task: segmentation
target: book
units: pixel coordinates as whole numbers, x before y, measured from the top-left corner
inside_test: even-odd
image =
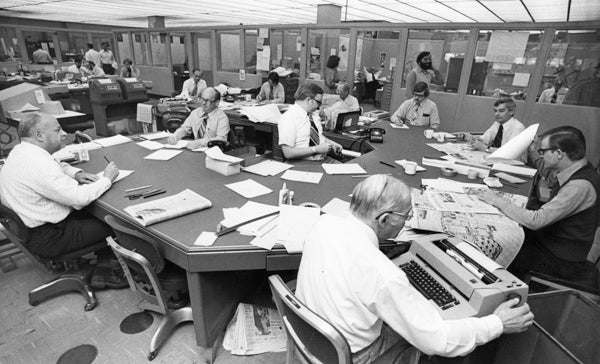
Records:
[[[139,204],[126,207],[124,210],[143,226],[147,226],[208,208],[212,206],[211,201],[189,189],[186,189],[178,194]]]

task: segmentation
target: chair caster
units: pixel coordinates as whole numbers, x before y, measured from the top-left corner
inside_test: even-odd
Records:
[[[84,311],[90,311],[94,309],[96,307],[97,303],[95,302],[91,303],[89,303],[85,304],[84,309]]]
[[[156,358],[157,354],[158,354],[158,350],[156,350],[151,352],[150,352],[147,357],[148,361],[151,361]]]

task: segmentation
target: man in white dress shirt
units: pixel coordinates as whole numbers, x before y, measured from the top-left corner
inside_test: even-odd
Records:
[[[92,71],[85,67],[82,67],[82,61],[80,58],[76,58],[74,61],[75,64],[70,66],[67,70],[67,72],[70,72],[74,74],[79,74],[82,76],[86,76],[92,75]]]
[[[354,364],[379,363],[393,364],[404,363],[402,356],[412,345],[427,355],[456,356],[468,354],[477,346],[487,343],[504,333],[514,333],[526,330],[533,323],[533,316],[527,304],[517,307],[518,299],[509,300],[499,305],[493,314],[479,318],[472,317],[453,320],[444,320],[433,306],[421,293],[411,286],[405,273],[379,250],[379,241],[395,237],[412,214],[410,188],[394,177],[383,175],[374,175],[358,184],[352,194],[350,213],[346,216],[322,215],[305,243],[298,275],[296,295],[313,311],[328,321],[339,330],[349,343]]]
[[[94,62],[95,67],[96,66],[101,67],[101,60],[99,54],[99,52],[94,49],[94,44],[92,43],[87,43],[88,49],[84,56],[85,61],[89,62],[90,61]]]
[[[27,247],[34,254],[49,258],[75,251],[102,241],[113,232],[111,228],[82,209],[95,200],[111,187],[119,172],[114,162],[107,164],[102,177],[84,172],[65,163],[58,163],[51,155],[60,149],[65,139],[66,134],[53,116],[36,112],[26,114],[20,122],[18,131],[21,142],[11,151],[0,173],[0,196],[2,202],[16,212],[30,231],[30,240]]]
[[[473,149],[491,152],[497,149],[522,132],[525,128],[523,124],[518,120],[514,116],[516,109],[516,105],[513,99],[508,97],[502,97],[494,102],[494,111],[495,121],[487,131],[479,138],[472,138],[468,136]]]
[[[334,130],[336,125],[338,114],[353,111],[360,111],[360,106],[358,100],[354,96],[350,95],[350,86],[347,82],[342,82],[337,84],[336,93],[341,99],[330,106],[321,111],[326,121],[327,129]]]
[[[183,83],[182,90],[178,97],[189,98],[198,98],[201,94],[203,90],[207,88],[207,84],[202,78],[202,71],[198,68],[194,68],[191,77]]]

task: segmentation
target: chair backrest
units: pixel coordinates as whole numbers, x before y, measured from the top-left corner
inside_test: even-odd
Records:
[[[92,142],[93,140],[91,136],[78,130],[74,132],[75,136],[75,143],[78,144],[89,142]]]
[[[25,225],[21,219],[14,211],[3,204],[0,204],[0,222],[3,226],[5,230],[3,233],[7,236],[12,243],[16,246],[37,266],[42,269],[46,269],[46,266],[34,255],[27,249],[26,244],[29,241],[30,235],[29,229]]]
[[[328,322],[312,311],[297,299],[278,275],[271,275],[269,280],[274,300],[281,315],[288,335],[293,341],[300,355],[309,363],[333,363],[348,364],[352,363],[350,348],[346,340],[338,330]]]
[[[171,111],[167,111],[161,115],[163,126],[167,131],[173,132],[182,125],[185,120],[189,114],[189,112]]]
[[[339,113],[336,122],[334,132],[341,132],[345,128],[358,125],[359,117],[362,111],[358,110],[359,111],[352,111],[341,113]]]

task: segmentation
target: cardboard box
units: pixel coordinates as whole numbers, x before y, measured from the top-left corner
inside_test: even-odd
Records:
[[[241,163],[244,159],[224,154],[218,146],[210,148],[206,151],[206,159],[205,164],[206,168],[214,171],[226,176],[232,175],[240,172]]]
[[[373,110],[365,113],[365,116],[379,120],[390,117],[390,113],[388,111],[380,110]]]

